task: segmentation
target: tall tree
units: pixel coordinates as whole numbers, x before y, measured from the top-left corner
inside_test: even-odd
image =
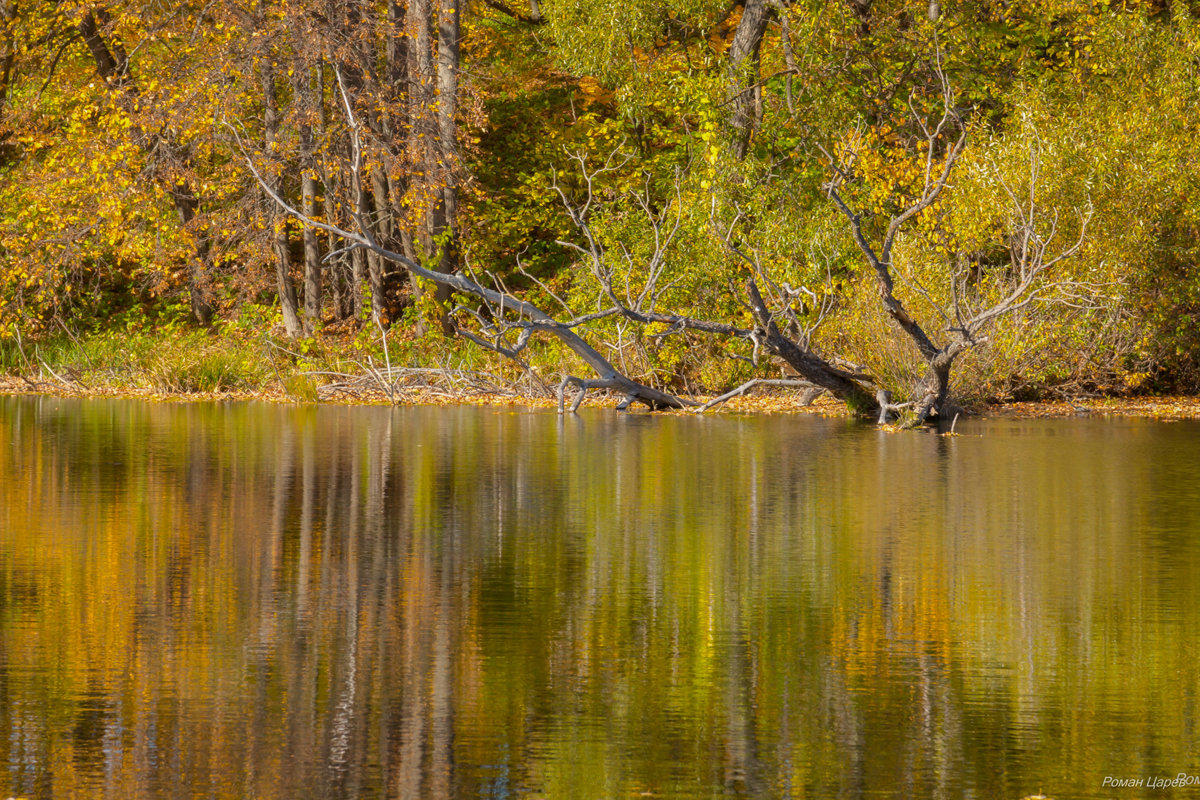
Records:
[[[459,64],[461,56],[461,29],[459,0],[422,0],[409,0],[407,19],[410,32],[410,155],[414,163],[414,173],[421,180],[417,190],[424,213],[421,242],[426,259],[435,259],[435,270],[448,275],[458,269],[458,188],[457,105]],[[434,292],[442,330],[449,335],[454,331],[447,312],[451,289],[445,284],[438,284]]]
[[[144,130],[135,124],[131,131],[133,138],[143,149],[156,155],[158,179],[165,184],[181,224],[190,234],[194,242],[189,268],[189,286],[192,314],[200,324],[209,324],[215,312],[215,297],[211,283],[210,242],[202,223],[196,217],[201,205],[191,175],[193,171],[189,152],[172,139],[169,131],[159,128]],[[120,39],[111,33],[109,16],[104,6],[84,12],[77,23],[79,33],[92,56],[97,72],[114,93],[127,105],[133,108],[140,93],[127,53]]]
[[[294,281],[291,276],[291,260],[287,217],[268,205],[267,212],[274,256],[276,284],[286,333],[291,339],[303,335],[304,327],[299,316],[298,299]],[[260,62],[264,111],[263,128],[264,148],[266,153],[273,154],[279,149],[279,107],[273,54],[269,52],[263,55]],[[275,193],[281,191],[281,172],[272,171],[270,179]]]
[[[769,18],[768,0],[746,0],[728,53],[728,68],[730,76],[730,93],[733,110],[730,121],[734,132],[734,149],[738,159],[745,158],[754,131],[761,117],[761,87],[759,83],[759,55]]]

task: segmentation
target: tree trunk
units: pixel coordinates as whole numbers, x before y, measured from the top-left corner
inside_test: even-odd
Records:
[[[190,306],[194,319],[202,325],[210,325],[215,312],[215,304],[209,274],[209,244],[207,236],[199,232],[194,232],[195,248],[188,261],[189,287]],[[199,202],[187,184],[179,183],[172,187],[171,192],[172,200],[182,227],[186,230],[191,227],[196,214]]]
[[[394,150],[387,155],[393,158],[404,149],[404,136],[413,119],[407,104],[412,93],[412,78],[410,74],[413,56],[406,30],[408,9],[402,0],[390,0],[388,8],[389,27],[386,50],[388,88],[394,100],[383,115],[384,138]],[[386,185],[382,191],[376,190],[377,203],[385,198],[392,230],[392,242],[409,258],[416,259],[417,255],[411,233],[406,223],[409,213],[405,206],[408,189],[407,170],[386,169],[382,172]],[[412,296],[417,300],[420,296],[420,288],[414,277],[411,282]]]
[[[304,330],[307,335],[311,335],[320,325],[322,298],[322,269],[319,244],[316,231],[310,227],[305,227],[303,233],[304,255]],[[317,183],[311,171],[306,170],[301,180],[302,208],[305,214],[311,217],[317,215]]]
[[[312,126],[307,120],[321,117],[316,105],[323,103],[319,83],[317,92],[313,91],[311,72],[306,65],[296,71],[295,91],[306,121],[299,126],[299,137],[301,148],[301,209],[308,217],[315,217],[318,213],[315,144]],[[306,335],[312,335],[320,324],[322,301],[322,268],[319,242],[316,229],[305,226],[302,232],[304,255],[303,327]],[[319,81],[322,73],[318,68],[317,77]]]
[[[433,236],[441,252],[438,270],[446,275],[455,272],[459,265],[459,249],[457,225],[458,196],[457,185],[458,158],[456,117],[457,111],[458,73],[460,57],[460,0],[439,0],[438,14],[437,105],[437,159],[439,170],[440,197],[433,217]],[[454,326],[448,315],[450,296],[449,286],[439,284],[437,296],[439,306],[443,309],[441,320],[443,333],[451,336],[454,332]]]
[[[945,417],[950,400],[951,374],[953,363],[961,349],[953,344],[938,353],[928,364],[927,372],[914,394],[916,400],[914,425],[921,425],[931,416]]]
[[[732,100],[733,113],[730,123],[733,130],[735,155],[740,160],[746,156],[753,133],[758,124],[761,104],[761,89],[757,86],[758,78],[759,52],[768,21],[767,0],[746,0],[741,17],[729,50],[730,96]]]
[[[455,174],[457,161],[456,134],[457,91],[459,58],[460,10],[458,0],[438,0],[436,41],[433,28],[434,8],[432,0],[410,0],[407,17],[412,45],[410,63],[410,151],[417,165],[415,173],[429,190],[433,200],[424,224],[420,248],[426,257],[439,254],[434,270],[449,275],[457,269],[458,259],[456,235],[457,191]],[[435,291],[441,328],[450,335],[454,328],[447,311],[451,292],[449,285],[438,282]],[[420,291],[414,281],[414,290]]]
[[[98,72],[108,85],[114,88],[134,95],[138,94],[137,87],[133,84],[126,53],[120,45],[107,39],[98,22],[107,18],[102,8],[95,11],[86,13],[77,26],[80,33],[92,56]]]
[[[408,8],[406,17],[409,61],[409,104],[408,157],[413,164],[413,174],[418,186],[429,181],[428,166],[430,162],[429,148],[433,141],[433,132],[429,123],[429,109],[433,102],[434,70],[432,54],[433,46],[431,28],[432,9],[430,0],[408,0]],[[417,240],[413,244],[418,257],[413,260],[420,261],[433,249],[427,220],[416,219],[414,223],[417,230]],[[414,297],[421,299],[424,295],[424,290],[416,273],[409,273]],[[418,334],[423,333],[419,325]]]
[[[271,221],[277,291],[281,307],[286,335],[290,338],[298,338],[303,335],[304,329],[299,317],[297,296],[294,283],[290,274],[290,249],[286,215],[276,211],[270,214],[270,201],[264,197]],[[269,61],[270,54],[266,54],[261,67],[264,101],[264,144],[267,155],[278,157],[278,104],[274,70]],[[271,189],[276,193],[281,193],[281,181],[273,176]]]
[[[333,303],[338,319],[348,319],[356,316],[361,305],[361,285],[355,282],[356,264],[361,260],[361,254],[348,254],[343,252],[329,269],[330,281],[334,294]],[[332,179],[333,183],[327,190],[330,196],[344,196],[344,174],[339,170],[334,170]],[[331,209],[331,216],[337,220],[336,225],[348,225],[348,215],[342,203],[327,204],[327,209]],[[329,242],[330,252],[342,247],[340,237],[331,236]]]
[[[439,182],[442,187],[442,230],[436,233],[444,233],[447,237],[441,260],[441,272],[450,273],[457,269],[457,173],[459,166],[456,117],[457,113],[458,76],[460,56],[460,0],[440,0],[438,12],[437,115]]]
[[[383,259],[376,253],[370,250],[366,255],[366,275],[370,298],[370,311],[373,323],[383,324],[383,301],[384,297],[383,280]],[[373,220],[373,200],[370,190],[361,185],[362,177],[358,176],[358,185],[354,187],[357,199],[357,209],[359,217],[371,230],[372,237],[382,244],[387,240],[381,238],[379,227]],[[361,281],[362,275],[356,273],[356,280]]]
[[[378,35],[372,11],[369,24],[365,25],[357,9],[352,7],[349,16],[351,24],[364,29],[363,34],[357,37],[357,73],[360,87],[369,88],[370,96],[378,98],[360,112],[376,140],[385,140],[384,115],[383,107],[390,105],[379,92],[387,90],[382,81],[390,79],[390,63],[384,63],[385,72],[381,72],[376,49]],[[370,228],[375,239],[389,249],[395,249],[391,237],[390,210],[387,199],[386,173],[389,159],[386,149],[380,145],[363,154],[369,158],[363,164],[359,173],[358,199],[361,217]],[[388,324],[385,259],[370,251],[367,255],[367,285],[370,297],[370,311],[372,319],[376,324]],[[385,34],[385,47],[391,49],[393,37]],[[390,23],[393,12],[389,1],[388,14]]]
[[[13,0],[0,0],[0,29],[3,33],[3,38],[0,42],[0,109],[7,106],[17,51],[13,30],[16,18],[16,7]]]
[[[298,299],[294,283],[290,275],[290,245],[286,219],[277,218],[274,223],[273,244],[276,266],[276,278],[286,334],[289,338],[300,338],[304,333],[304,327],[300,320],[298,310]]]
[[[753,278],[746,281],[747,294],[752,310],[764,336],[766,347],[781,358],[806,380],[830,392],[844,402],[856,413],[867,414],[878,408],[876,398],[859,382],[861,378],[840,370],[786,336],[780,331],[764,301],[757,285]]]
[[[436,101],[435,90],[437,79],[434,61],[434,43],[432,29],[433,8],[430,0],[409,0],[407,20],[411,45],[410,53],[410,109],[409,148],[416,178],[427,185],[436,180],[437,152],[437,123],[433,110]],[[426,224],[421,244],[426,253],[431,252],[430,231]]]
[[[358,318],[363,311],[364,301],[362,289],[368,269],[368,262],[366,251],[360,248],[352,251],[351,258],[350,282],[351,286],[349,295],[350,315]]]
[[[376,216],[375,227],[377,240],[390,250],[397,249],[395,233],[397,226],[392,214],[392,205],[389,201],[389,189],[386,171],[388,154],[381,149],[379,153],[377,163],[373,165],[371,173],[372,194]],[[380,259],[378,272],[372,276],[373,307],[386,325],[392,322],[392,310],[389,300],[395,280],[390,279],[382,259]]]

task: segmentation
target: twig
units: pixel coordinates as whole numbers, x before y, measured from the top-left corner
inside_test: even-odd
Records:
[[[77,390],[80,388],[77,382],[65,379],[56,373],[45,361],[45,360],[39,357],[38,359],[42,366],[47,371],[57,380],[68,389]]]
[[[295,398],[290,391],[279,370],[274,358],[270,353],[268,347],[268,358],[275,373],[278,382],[288,400],[293,403],[297,402]],[[274,344],[268,341],[268,346]]]

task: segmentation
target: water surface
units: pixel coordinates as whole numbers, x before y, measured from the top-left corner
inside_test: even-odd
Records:
[[[1129,420],[969,421],[956,437],[885,433],[852,422],[801,417],[657,416],[594,411],[563,419],[552,413],[470,408],[349,408],[0,397],[0,798],[520,798],[897,797],[964,798],[1189,796],[1196,790],[1113,789],[1111,781],[1200,776],[1200,425]]]

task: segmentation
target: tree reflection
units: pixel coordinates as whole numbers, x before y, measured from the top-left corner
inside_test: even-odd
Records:
[[[1099,797],[1104,774],[1196,771],[1200,551],[1189,521],[1200,518],[1197,486],[1178,465],[1196,451],[1197,429],[1125,423],[992,424],[984,437],[893,436],[838,421],[588,415],[581,419],[477,409],[323,409],[0,398],[0,681],[0,792],[27,797],[372,797],[847,796],[1019,796],[1037,791]],[[1115,446],[1131,455],[1120,464],[1101,457]]]

